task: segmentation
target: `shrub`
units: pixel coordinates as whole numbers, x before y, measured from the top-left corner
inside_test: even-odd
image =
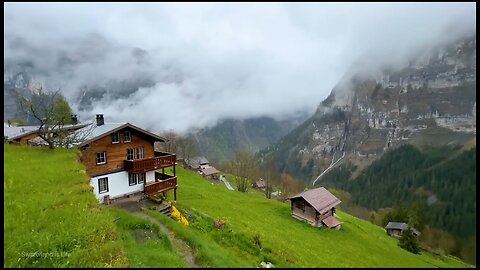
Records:
[[[418,241],[411,228],[407,228],[403,233],[399,240],[399,241],[398,245],[402,248],[412,253],[416,254],[420,254],[420,249]]]

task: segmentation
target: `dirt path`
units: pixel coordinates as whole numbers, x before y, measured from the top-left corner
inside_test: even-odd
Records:
[[[173,232],[168,229],[165,225],[159,222],[159,221],[143,212],[134,212],[133,214],[137,216],[147,220],[159,226],[160,230],[166,234],[175,252],[176,252],[182,256],[186,262],[188,267],[197,268],[202,267],[196,263],[194,257],[195,259],[195,252],[186,242],[181,239],[175,237]]]

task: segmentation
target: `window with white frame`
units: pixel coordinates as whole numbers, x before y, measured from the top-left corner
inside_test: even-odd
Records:
[[[105,164],[106,162],[106,152],[97,152],[97,159],[96,163],[97,165],[101,164]]]
[[[106,178],[99,178],[98,181],[99,194],[105,193],[109,191],[108,186],[108,177],[104,177]]]
[[[137,153],[136,158],[139,159],[143,159],[144,155],[143,147],[142,146],[138,146],[140,147],[137,147],[137,151],[136,155]]]
[[[114,132],[114,134],[113,132],[111,136],[112,138],[112,143],[117,143],[121,142],[119,140],[119,134],[118,132]]]
[[[132,173],[129,173],[129,186],[132,186],[137,184],[137,179],[136,174]]]
[[[123,132],[124,136],[124,142],[130,142],[131,140],[131,136],[130,131],[125,131]]]
[[[127,148],[127,160],[134,160],[134,150],[133,148],[129,148],[128,150]]]

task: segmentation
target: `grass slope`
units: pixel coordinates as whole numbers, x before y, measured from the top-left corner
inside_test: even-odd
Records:
[[[181,257],[173,251],[172,245],[166,235],[159,230],[158,226],[121,209],[115,208],[108,209],[115,218],[115,223],[120,235],[120,240],[124,249],[130,267],[153,267],[157,268],[168,267],[186,267],[185,263]]]
[[[5,145],[4,206],[4,267],[11,267],[106,267],[130,266],[137,267],[181,267],[186,265],[181,255],[176,253],[171,244],[156,224],[116,208],[99,206],[91,191],[83,169],[76,161],[76,152],[72,150],[57,149],[53,151],[46,149]],[[213,185],[194,172],[178,167],[177,172],[179,186],[177,196],[178,207],[189,217],[190,225],[184,226],[152,210],[145,211],[166,226],[177,237],[185,240],[194,249],[196,262],[203,267],[254,267],[264,260],[272,262],[276,267],[466,267],[461,261],[451,257],[434,257],[430,254],[414,255],[398,247],[395,239],[388,237],[380,227],[338,211],[344,227],[339,231],[316,228],[290,217],[290,204],[265,199],[259,192],[243,193],[228,190],[223,184]],[[213,220],[218,218],[225,220],[227,225],[222,229],[213,228]],[[24,256],[35,252],[40,252],[49,256]],[[51,256],[65,253],[70,256]]]
[[[273,262],[278,267],[293,267],[466,267],[467,265],[454,257],[437,257],[425,252],[420,255],[414,255],[398,247],[397,240],[387,236],[384,229],[368,222],[338,211],[339,219],[344,223],[340,231],[316,228],[290,217],[290,204],[265,199],[258,194],[252,193],[246,194],[235,191],[227,190],[223,184],[213,185],[194,172],[178,168],[177,173],[179,187],[177,191],[177,203],[184,212],[191,216],[196,211],[213,219],[219,218],[225,220],[230,231],[244,239],[251,241],[255,235],[260,239],[262,248],[261,252],[251,252],[250,257],[245,255],[238,243],[244,242],[234,238],[230,241],[222,241],[216,237],[217,230],[202,230],[192,224],[188,227],[175,226],[181,234],[190,234],[190,238],[203,237],[207,243],[214,242],[221,247],[228,249],[229,253],[237,254],[236,259],[243,259],[238,266],[242,266],[246,263],[253,267],[266,258]],[[228,237],[228,232],[220,237]],[[226,264],[222,266],[233,266]]]
[[[83,168],[76,160],[76,151],[72,150],[60,149],[51,150],[43,148],[36,148],[4,144],[4,267],[112,267],[127,266],[122,247],[117,242],[118,234],[112,221],[113,217],[99,205],[92,192]]]

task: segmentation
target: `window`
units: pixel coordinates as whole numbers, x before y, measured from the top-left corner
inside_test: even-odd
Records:
[[[98,152],[97,155],[97,165],[100,164],[105,164],[106,162],[106,152]]]
[[[112,143],[119,143],[119,133],[117,132],[113,132],[111,136],[112,136]]]
[[[133,148],[129,148],[128,150],[127,148],[127,160],[133,160],[134,158],[134,150]]]
[[[142,173],[138,174],[138,184],[144,183],[146,177],[146,173]]]
[[[146,178],[146,173],[141,173],[137,174],[133,173],[129,173],[129,186],[134,186],[132,185],[140,184],[144,183],[144,182]]]
[[[108,188],[108,178],[106,177],[104,178],[99,178],[98,181],[99,194],[105,193],[109,191]]]
[[[124,131],[124,142],[130,142],[131,140],[130,131]]]
[[[139,159],[143,159],[144,155],[143,154],[143,147],[141,146],[140,145],[137,149],[137,154],[136,158]]]
[[[129,173],[129,186],[132,186],[137,184],[137,179],[136,174],[132,173]]]

